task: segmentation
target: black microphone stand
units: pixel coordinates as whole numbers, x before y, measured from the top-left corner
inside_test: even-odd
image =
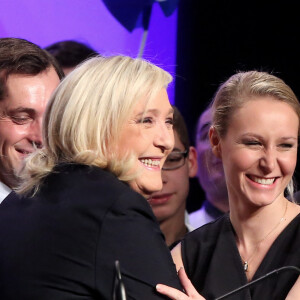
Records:
[[[115,277],[114,284],[112,300],[125,300],[127,299],[126,294],[125,286],[122,280],[120,266],[120,264],[118,260],[116,260],[115,263]]]
[[[219,300],[227,298],[229,296],[231,296],[249,287],[254,285],[259,282],[265,279],[274,275],[278,275],[280,273],[284,271],[294,271],[300,274],[300,269],[294,266],[286,266],[279,268],[272,271],[262,276],[257,279],[250,282],[236,289],[217,298],[215,298],[215,300]]]

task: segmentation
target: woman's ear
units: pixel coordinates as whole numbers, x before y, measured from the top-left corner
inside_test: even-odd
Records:
[[[213,154],[217,157],[221,159],[222,159],[221,143],[219,135],[216,130],[213,126],[211,126],[209,132],[209,136],[210,142],[212,149]]]

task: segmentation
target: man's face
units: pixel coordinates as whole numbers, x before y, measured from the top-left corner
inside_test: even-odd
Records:
[[[197,172],[197,159],[196,150],[194,147],[190,147],[188,157],[185,159],[182,155],[181,159],[182,165],[179,160],[178,162],[182,166],[173,170],[162,170],[162,176],[163,188],[159,193],[154,193],[148,201],[149,202],[156,217],[160,223],[170,219],[175,219],[185,213],[186,201],[189,190],[189,178],[195,176]],[[183,152],[186,150],[179,137],[176,131],[174,129],[175,146],[174,144],[173,153],[179,152]]]
[[[207,109],[201,115],[198,123],[197,132],[196,145],[198,156],[198,175],[199,182],[201,186],[205,191],[207,197],[218,194],[223,195],[227,195],[225,179],[222,162],[221,159],[217,158],[212,152],[211,147],[209,140],[209,131],[212,121],[212,114],[211,109]]]
[[[60,80],[54,68],[50,68],[36,76],[19,74],[10,74],[6,82],[6,92],[3,99],[0,102],[0,181],[11,187],[15,186],[17,182],[17,178],[15,174],[22,168],[24,158],[34,151],[36,147],[41,147],[42,143],[41,131],[43,114],[45,110],[48,101],[53,91],[59,84]]]

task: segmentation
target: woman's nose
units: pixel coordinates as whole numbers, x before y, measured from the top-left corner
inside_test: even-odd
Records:
[[[276,157],[275,150],[271,149],[269,149],[265,151],[260,159],[260,167],[263,169],[265,173],[269,173],[273,171],[275,167],[276,161]]]
[[[163,125],[159,126],[158,125],[157,131],[154,142],[155,146],[161,148],[163,151],[168,150],[172,150],[174,146],[174,135],[173,130],[169,128],[167,124],[164,123]]]

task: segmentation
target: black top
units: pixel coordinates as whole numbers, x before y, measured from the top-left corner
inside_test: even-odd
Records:
[[[77,165],[62,165],[47,177],[40,191],[32,198],[18,198],[13,192],[1,203],[0,211],[0,299],[17,300],[111,299],[114,275],[114,262],[119,259],[128,299],[166,299],[155,291],[155,284],[163,283],[180,288],[175,267],[156,220],[148,203],[143,197],[136,193],[110,173],[99,168]]]
[[[198,292],[208,300],[217,298],[247,283],[247,279],[243,267],[242,261],[236,245],[234,229],[231,224],[228,213],[219,219],[211,223],[205,225],[187,235],[182,242],[182,255],[184,266],[188,275]],[[254,280],[277,268],[293,265],[300,268],[300,213],[284,230],[274,242],[255,274],[252,280]],[[248,289],[225,299],[232,300],[244,300],[253,299],[257,300],[266,299],[279,300],[284,299],[295,282],[298,277],[297,272],[286,271],[275,276],[270,277]]]

